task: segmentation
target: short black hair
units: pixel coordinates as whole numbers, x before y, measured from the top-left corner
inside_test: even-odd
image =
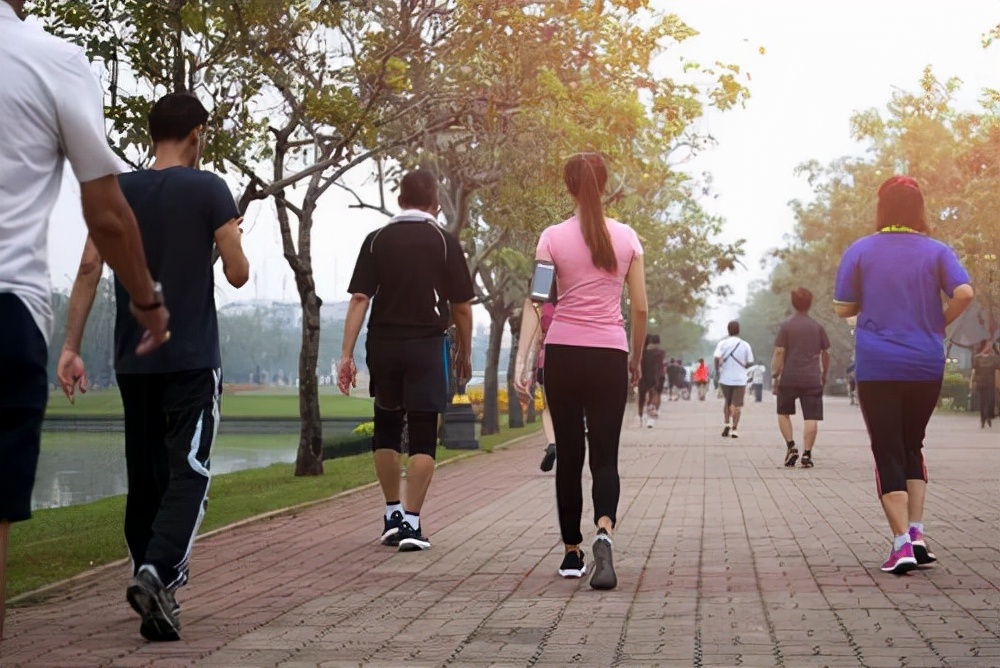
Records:
[[[731,336],[735,336],[739,335],[740,331],[740,326],[738,321],[734,320],[728,323],[727,328],[728,334]]]
[[[803,287],[800,287],[792,291],[791,296],[791,302],[795,310],[802,313],[808,312],[811,307],[813,296],[810,290]]]
[[[186,138],[192,130],[207,123],[209,116],[208,111],[196,97],[189,93],[180,92],[167,94],[156,101],[149,113],[148,118],[149,131],[154,144],[163,141],[180,141]]]
[[[438,201],[438,191],[439,185],[436,175],[428,169],[418,169],[405,174],[400,182],[400,191],[399,198],[401,206],[424,209],[436,205]]]

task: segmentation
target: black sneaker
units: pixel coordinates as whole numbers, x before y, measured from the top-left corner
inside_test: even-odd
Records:
[[[721,436],[724,437],[729,437],[730,435],[730,425],[726,424],[722,432]]]
[[[579,550],[570,551],[566,553],[558,571],[559,575],[566,578],[580,578],[586,573],[585,554],[583,551]]]
[[[784,464],[787,467],[793,467],[798,459],[798,449],[795,447],[791,447],[786,450],[786,454]]]
[[[552,470],[556,459],[556,447],[554,443],[551,443],[547,445],[540,467],[541,471],[548,472]]]
[[[801,459],[800,466],[804,468],[809,468],[813,467],[812,455],[810,450],[804,451]]]
[[[613,563],[613,544],[609,535],[601,529],[595,537],[592,545],[594,556],[594,572],[589,583],[593,589],[606,590],[614,589],[617,585],[617,579]]]
[[[398,536],[403,520],[403,514],[399,511],[393,511],[388,519],[384,517],[384,528],[380,539],[381,545],[396,547],[399,542]]]
[[[403,521],[396,536],[398,540],[398,548],[399,552],[418,551],[431,548],[431,542],[422,535],[420,527],[415,529],[407,522]]]
[[[130,605],[142,618],[140,633],[148,641],[175,641],[180,639],[179,631],[180,627],[179,615],[180,609],[173,594],[166,590],[152,566],[144,565],[133,579],[127,589],[126,596]]]

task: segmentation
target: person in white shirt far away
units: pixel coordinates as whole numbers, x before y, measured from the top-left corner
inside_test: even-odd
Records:
[[[738,427],[747,386],[747,370],[754,362],[753,352],[749,343],[739,337],[740,327],[738,321],[730,321],[727,326],[728,336],[717,344],[714,354],[715,369],[719,379],[719,386],[723,395],[724,428],[722,432],[722,437],[738,438]]]

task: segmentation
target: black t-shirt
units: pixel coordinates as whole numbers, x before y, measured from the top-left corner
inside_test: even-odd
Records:
[[[822,385],[821,352],[830,348],[830,343],[824,327],[804,313],[797,313],[782,324],[775,341],[775,347],[784,348],[784,364],[779,382],[786,387],[805,387],[810,388]]]
[[[143,332],[128,310],[129,296],[116,277],[117,316],[115,330],[115,370],[122,374],[152,374],[198,369],[219,368],[221,364],[216,307],[214,300],[213,250],[215,230],[239,215],[232,196],[223,179],[212,173],[184,167],[173,167],[162,170],[146,170],[123,174],[119,177],[122,190],[136,216],[151,276],[162,284],[166,306],[170,313],[170,340],[148,355],[138,356],[134,352]]]
[[[641,362],[642,382],[648,384],[654,384],[664,377],[664,366],[665,350],[656,346],[650,346],[643,351]]]
[[[348,290],[351,294],[365,294],[374,299],[368,325],[369,339],[408,339],[443,335],[450,323],[450,304],[469,302],[474,298],[474,289],[461,246],[455,237],[442,229],[430,218],[415,216],[400,216],[368,236],[363,243]]]

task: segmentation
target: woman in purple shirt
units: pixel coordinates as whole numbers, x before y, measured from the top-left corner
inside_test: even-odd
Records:
[[[922,194],[915,179],[896,175],[885,182],[878,191],[876,234],[858,240],[845,251],[837,272],[834,298],[836,312],[842,317],[856,316],[856,372],[858,397],[869,434],[875,462],[877,490],[894,538],[889,559],[881,567],[883,571],[899,575],[937,559],[926,547],[923,519],[927,474],[922,451],[925,429],[935,408],[941,389],[945,364],[944,329],[966,309],[974,298],[969,276],[950,247],[929,237]],[[947,308],[942,308],[941,292],[949,298]]]
[[[558,305],[545,338],[545,376],[546,396],[554,427],[557,458],[556,491],[559,522],[566,553],[558,572],[563,577],[582,577],[587,571],[582,545],[582,469],[587,442],[593,483],[594,522],[598,530],[593,541],[594,569],[590,584],[595,589],[612,589],[618,584],[613,565],[611,535],[615,526],[620,487],[618,468],[619,441],[629,387],[638,385],[643,344],[646,331],[647,306],[641,245],[633,228],[604,216],[602,198],[609,174],[603,158],[595,152],[572,156],[564,167],[564,182],[577,207],[576,215],[543,231],[536,248],[536,259],[555,265]],[[533,342],[522,340],[517,367],[517,390],[525,394],[531,378],[525,358]],[[622,290],[627,283],[631,305],[631,354],[621,309]]]

